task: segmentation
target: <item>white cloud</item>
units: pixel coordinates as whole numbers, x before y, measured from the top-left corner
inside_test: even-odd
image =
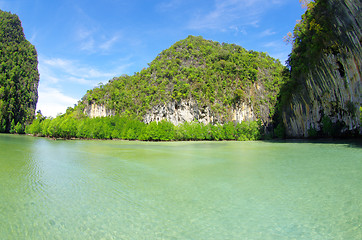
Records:
[[[58,78],[56,78],[54,72],[60,72],[64,80],[68,80],[71,82],[76,82],[81,83],[87,85],[94,85],[94,81],[99,81],[100,77],[104,80],[114,76],[118,73],[112,71],[110,72],[103,72],[93,67],[80,64],[78,62],[66,59],[56,58],[50,58],[48,59],[40,57],[39,66],[41,74],[43,73],[52,78],[48,78],[54,82],[59,82],[54,80]]]
[[[129,58],[121,59],[116,63],[127,62],[126,64],[118,66],[115,68],[108,71],[102,71],[94,67],[79,63],[78,61],[60,58],[47,58],[43,56],[39,56],[39,65],[38,67],[40,75],[39,94],[39,99],[37,109],[42,111],[43,115],[55,117],[58,113],[64,113],[68,107],[72,107],[79,100],[79,94],[85,94],[87,90],[94,87],[100,82],[105,82],[123,72],[131,65]],[[70,89],[69,86],[73,86],[71,89],[73,93],[68,92],[64,89]],[[73,92],[77,92],[75,96]]]
[[[92,38],[90,38],[85,40],[80,43],[80,49],[83,50],[93,52],[95,51],[95,40]]]
[[[95,31],[94,29],[90,30],[92,29],[86,29],[85,27],[81,27],[77,29],[76,35],[79,40],[83,40],[89,38]]]
[[[55,84],[59,82],[59,80],[58,78],[54,76],[53,72],[47,67],[39,61],[38,69],[40,74],[40,78],[43,79],[45,78],[47,83],[51,84]]]
[[[259,4],[262,0],[215,0],[214,5],[214,9],[210,12],[202,14],[197,15],[194,19],[191,20],[189,27],[193,29],[215,29],[219,30],[224,31],[229,28],[235,26],[247,25],[258,20],[257,17],[262,9]]]
[[[261,19],[263,13],[265,13],[267,9],[274,5],[282,4],[287,0],[214,0],[214,6],[211,11],[197,14],[189,23],[189,28],[194,29],[210,29],[222,31],[226,31],[229,29],[235,29],[235,27],[239,28],[243,26],[252,26],[257,27]]]
[[[80,49],[89,53],[102,53],[107,52],[112,49],[112,48],[119,40],[121,36],[122,35],[118,32],[112,34],[106,33],[103,32],[101,28],[87,28],[83,26],[77,28],[75,34],[75,38],[76,40],[79,44]]]
[[[111,49],[112,46],[117,42],[120,37],[117,35],[116,35],[111,38],[107,40],[101,44],[100,44],[99,48],[104,50],[108,50]]]
[[[39,97],[37,106],[37,110],[41,110],[41,111],[44,116],[53,117],[60,113],[65,113],[65,112],[68,107],[73,107],[75,103],[76,104],[78,100],[61,92],[59,89],[47,86],[41,82],[40,81],[39,90]]]
[[[263,45],[264,47],[273,48],[281,48],[283,47],[282,43],[284,42],[281,41],[272,41],[268,42]]]
[[[268,29],[264,30],[264,31],[260,33],[260,37],[264,37],[271,36],[276,34],[276,32],[275,32],[270,29]]]

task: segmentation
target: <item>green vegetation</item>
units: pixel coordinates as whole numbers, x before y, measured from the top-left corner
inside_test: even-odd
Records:
[[[269,116],[273,114],[277,96],[281,85],[285,80],[282,73],[285,68],[279,61],[272,58],[266,54],[253,51],[248,51],[241,47],[234,44],[221,43],[206,40],[201,37],[190,36],[178,42],[158,55],[155,60],[150,63],[148,68],[136,73],[132,76],[125,75],[111,80],[105,85],[100,86],[88,91],[82,99],[81,107],[94,103],[103,104],[109,109],[115,110],[116,114],[135,117],[140,120],[155,105],[183,99],[192,99],[197,101],[199,107],[210,107],[214,116],[218,117],[219,122],[226,122],[231,120],[228,110],[232,106],[240,102],[251,102],[253,108],[259,118],[261,105],[267,105],[269,112],[263,115]]]
[[[37,90],[39,78],[37,67],[37,53],[34,47],[25,38],[19,18],[14,14],[6,12],[0,10],[0,132],[23,133],[25,124],[29,123],[33,120],[37,101]]]
[[[53,119],[38,119],[26,129],[27,133],[44,136],[66,138],[76,137],[81,138],[110,139],[131,139],[160,141],[177,140],[256,140],[261,138],[261,122],[243,122],[237,125],[231,121],[230,108],[242,102],[250,102],[259,119],[271,117],[275,111],[276,97],[279,92],[280,87],[285,81],[285,69],[280,62],[263,53],[248,51],[237,45],[209,41],[199,37],[190,36],[176,43],[168,49],[160,53],[146,68],[132,76],[125,75],[111,80],[106,85],[101,85],[87,92],[82,101],[73,111]],[[186,122],[177,126],[167,121],[153,122],[145,125],[142,121],[144,115],[154,106],[172,101],[191,100],[195,100],[200,108],[209,107],[218,120],[213,124],[204,125],[198,122]],[[101,104],[115,111],[117,116],[91,119],[82,116],[84,108],[92,103]],[[261,106],[267,106],[267,110],[261,111]]]
[[[240,124],[236,124],[229,122],[223,125],[207,125],[197,122],[186,122],[177,126],[167,121],[153,122],[146,124],[138,120],[126,117],[117,116],[96,118],[89,118],[80,114],[75,110],[69,107],[67,113],[59,116],[53,119],[48,119],[38,114],[32,124],[27,126],[25,132],[33,135],[68,139],[72,138],[91,139],[119,139],[132,140],[155,141],[185,140],[239,140],[243,141],[252,140],[257,140],[261,138],[261,127],[260,122],[243,122]]]
[[[293,45],[293,49],[287,61],[287,65],[290,71],[290,76],[284,79],[287,80],[280,91],[280,104],[284,106],[289,103],[292,93],[296,93],[302,88],[303,80],[303,76],[305,76],[312,70],[313,70],[323,54],[330,53],[337,54],[341,46],[333,32],[331,24],[332,11],[326,0],[315,0],[314,2],[308,1],[303,1],[308,10],[302,16],[301,21],[296,24],[293,32],[291,41]]]
[[[339,43],[335,41],[336,37],[332,29],[331,12],[333,12],[328,4],[327,0],[316,0],[313,2],[308,3],[308,9],[302,17],[302,20],[295,26],[293,34],[293,49],[287,62],[291,70],[294,80],[302,73],[306,73],[315,66],[323,53],[338,53],[338,49],[340,48]]]

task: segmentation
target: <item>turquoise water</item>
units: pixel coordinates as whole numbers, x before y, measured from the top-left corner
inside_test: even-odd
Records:
[[[352,142],[309,142],[299,141],[277,142],[167,142],[85,141],[55,141],[25,136],[0,135],[0,239],[362,239],[362,146]]]

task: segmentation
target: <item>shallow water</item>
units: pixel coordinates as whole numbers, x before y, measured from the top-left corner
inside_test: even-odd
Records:
[[[360,144],[355,142],[316,142],[298,141],[276,142],[170,142],[166,143],[113,141],[56,141],[25,136],[0,135],[0,239],[285,239],[362,239],[362,149]]]

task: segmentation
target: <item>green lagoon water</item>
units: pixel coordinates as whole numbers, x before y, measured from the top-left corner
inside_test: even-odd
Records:
[[[362,147],[356,142],[314,142],[298,141],[276,142],[167,142],[85,141],[53,141],[48,139],[9,135],[0,135],[0,239],[285,239],[362,239]]]

